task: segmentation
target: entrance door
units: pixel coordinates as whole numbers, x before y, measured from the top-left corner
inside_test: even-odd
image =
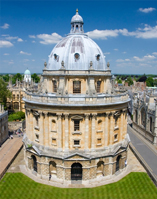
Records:
[[[37,161],[35,156],[32,156],[33,162],[33,170],[37,172]]]
[[[71,180],[82,180],[82,165],[79,163],[74,163],[71,167]]]

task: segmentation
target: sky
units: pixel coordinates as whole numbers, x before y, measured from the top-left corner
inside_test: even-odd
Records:
[[[84,21],[84,32],[98,44],[104,54],[106,61],[110,63],[110,68],[113,74],[157,74],[157,1],[134,1],[136,0],[128,1],[114,1],[110,0],[85,1],[81,0],[77,1],[59,0],[50,0],[46,1],[40,0],[20,0],[16,1],[12,0],[0,0],[0,73],[23,73],[28,68],[33,73],[42,73],[44,66],[44,61],[48,62],[48,56],[57,43],[70,32],[71,27],[70,22],[73,15],[75,15],[77,7]]]

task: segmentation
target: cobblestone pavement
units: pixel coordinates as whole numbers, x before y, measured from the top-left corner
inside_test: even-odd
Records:
[[[23,143],[22,142],[22,137],[14,136],[14,138],[13,139],[9,139],[4,143],[0,149],[0,175],[3,171],[4,173],[4,171],[8,164],[9,164],[16,154],[21,147]]]

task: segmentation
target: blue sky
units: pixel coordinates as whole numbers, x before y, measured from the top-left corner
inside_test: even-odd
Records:
[[[107,62],[109,61],[112,73],[130,74],[157,74],[157,2],[155,1],[106,1],[81,1],[65,1],[55,1],[29,0],[25,1],[1,0],[0,4],[1,8],[0,13],[0,73],[23,73],[28,68],[33,73],[42,73],[42,69],[44,68],[44,62],[48,60],[48,56],[57,42],[67,35],[70,31],[70,22],[72,17],[76,12],[77,7],[79,11],[79,14],[83,17],[84,23],[84,31],[99,45],[103,52]]]

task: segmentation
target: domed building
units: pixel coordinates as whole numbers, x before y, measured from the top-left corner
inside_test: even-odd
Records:
[[[111,72],[108,62],[107,67],[104,56],[98,45],[85,34],[83,30],[83,20],[77,10],[71,21],[71,32],[57,44],[49,55],[48,65],[45,62],[42,76],[43,80],[37,92],[31,92],[31,90],[26,90],[24,99],[26,110],[26,133],[23,140],[24,144],[25,161],[29,171],[34,173],[41,178],[48,178],[50,173],[52,177],[51,180],[58,179],[63,180],[66,184],[72,180],[82,180],[83,183],[101,176],[107,176],[115,174],[118,170],[122,171],[125,166],[125,161],[127,158],[127,152],[129,141],[129,137],[127,134],[127,109],[129,98],[127,92],[117,94],[112,87],[111,79],[112,77]]]
[[[24,73],[24,81],[28,83],[31,83],[31,74],[29,70],[27,69]]]

